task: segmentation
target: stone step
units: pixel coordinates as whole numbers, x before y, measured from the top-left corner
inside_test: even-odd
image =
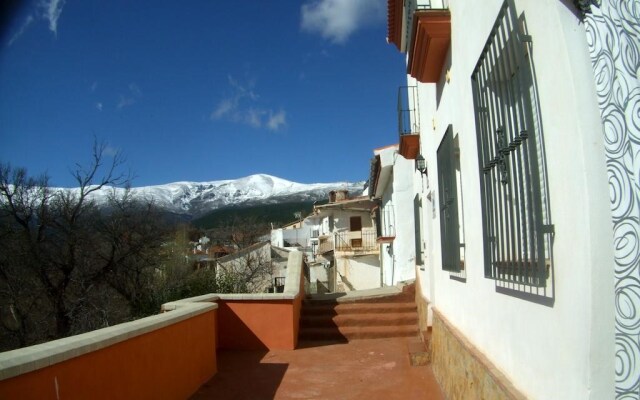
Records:
[[[313,315],[331,315],[354,314],[372,314],[413,312],[417,312],[417,308],[414,302],[377,302],[373,303],[365,302],[343,303],[334,303],[319,302],[315,303],[305,303],[302,307],[302,316]]]
[[[376,314],[372,313],[352,313],[333,315],[326,314],[306,315],[301,316],[300,327],[334,327],[338,326],[342,327],[347,326],[388,326],[411,325],[416,325],[418,318],[416,311],[410,311],[406,312],[400,312]]]
[[[393,337],[413,337],[417,335],[419,326],[415,325],[387,326],[368,326],[364,327],[358,326],[336,327],[319,327],[309,328],[305,327],[300,329],[299,338],[303,340],[328,341],[339,341],[361,339],[388,338]]]

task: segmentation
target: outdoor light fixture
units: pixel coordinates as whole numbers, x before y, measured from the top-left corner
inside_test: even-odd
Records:
[[[425,158],[420,154],[416,157],[415,161],[416,169],[422,174],[426,174],[427,172],[427,166]]]

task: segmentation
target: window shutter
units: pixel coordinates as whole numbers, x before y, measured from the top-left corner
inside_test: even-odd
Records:
[[[447,271],[456,272],[460,272],[460,252],[457,190],[454,157],[453,129],[450,124],[437,151],[438,177],[439,199],[440,221],[442,268]]]
[[[418,194],[414,197],[414,217],[415,239],[416,265],[420,265],[424,264],[422,248],[421,226],[422,220],[421,215],[422,217],[421,206],[422,208],[421,200]]]

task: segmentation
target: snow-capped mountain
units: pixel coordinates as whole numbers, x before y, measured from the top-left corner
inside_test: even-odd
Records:
[[[364,182],[352,183],[346,182],[305,184],[288,181],[277,177],[263,174],[258,174],[238,179],[204,182],[178,182],[161,185],[131,188],[131,193],[135,198],[152,200],[159,206],[171,212],[198,216],[213,210],[230,206],[310,200],[315,201],[327,199],[330,190],[348,190],[352,196],[358,196],[363,193]],[[92,198],[99,203],[106,203],[108,196],[112,195],[115,189],[115,194],[122,194],[124,189],[109,187],[104,187],[92,194]]]

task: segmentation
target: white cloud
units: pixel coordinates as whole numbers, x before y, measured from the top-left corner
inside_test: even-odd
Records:
[[[112,145],[108,145],[104,148],[103,153],[103,154],[110,157],[114,157],[120,154],[121,152],[121,150],[117,148],[110,146]]]
[[[286,114],[282,109],[280,111],[274,114],[270,112],[267,124],[268,129],[274,131],[278,131],[281,127],[285,127],[287,123],[286,122]]]
[[[25,33],[28,28],[32,23],[34,21],[34,17],[32,15],[28,15],[27,17],[19,29],[9,40],[7,44],[9,46],[10,46],[21,36]]]
[[[43,16],[49,23],[49,29],[57,36],[57,32],[58,20],[62,12],[62,10],[65,4],[65,0],[42,0],[40,5],[44,10]]]
[[[103,104],[102,102],[98,102],[97,104],[96,102],[96,108],[98,111],[102,111],[103,109]]]
[[[13,45],[27,30],[35,21],[47,21],[49,29],[55,35],[57,35],[58,21],[62,13],[66,0],[39,0],[35,5],[35,11],[27,16],[25,20],[16,33],[13,34],[7,43],[8,46]]]
[[[136,97],[138,97],[142,96],[142,93],[140,89],[137,84],[133,83],[130,83],[129,85],[129,89],[132,95]]]
[[[135,103],[135,99],[131,97],[128,97],[121,95],[117,105],[117,108],[120,109],[133,105]]]
[[[262,118],[266,111],[254,109],[249,109],[244,115],[244,119],[246,123],[255,128],[259,128],[262,127]]]
[[[211,114],[211,119],[219,119],[228,114],[237,106],[232,99],[222,99],[219,103],[215,110]]]
[[[237,80],[231,76],[228,76],[228,82],[230,89],[230,94],[226,97],[220,100],[210,115],[210,119],[215,120],[225,119],[235,123],[239,123],[247,125],[257,129],[265,127],[270,130],[277,131],[286,125],[286,113],[283,111],[275,112],[271,109],[261,105],[260,96],[254,91],[255,81],[244,83]]]
[[[116,107],[119,109],[130,106],[136,103],[137,99],[142,98],[142,92],[136,83],[131,83],[127,86],[129,90],[127,94],[121,94],[118,103]]]
[[[354,32],[366,26],[384,21],[385,12],[385,0],[314,0],[313,2],[301,5],[301,27],[303,31],[320,34],[324,38],[329,40],[334,43],[344,44]]]

